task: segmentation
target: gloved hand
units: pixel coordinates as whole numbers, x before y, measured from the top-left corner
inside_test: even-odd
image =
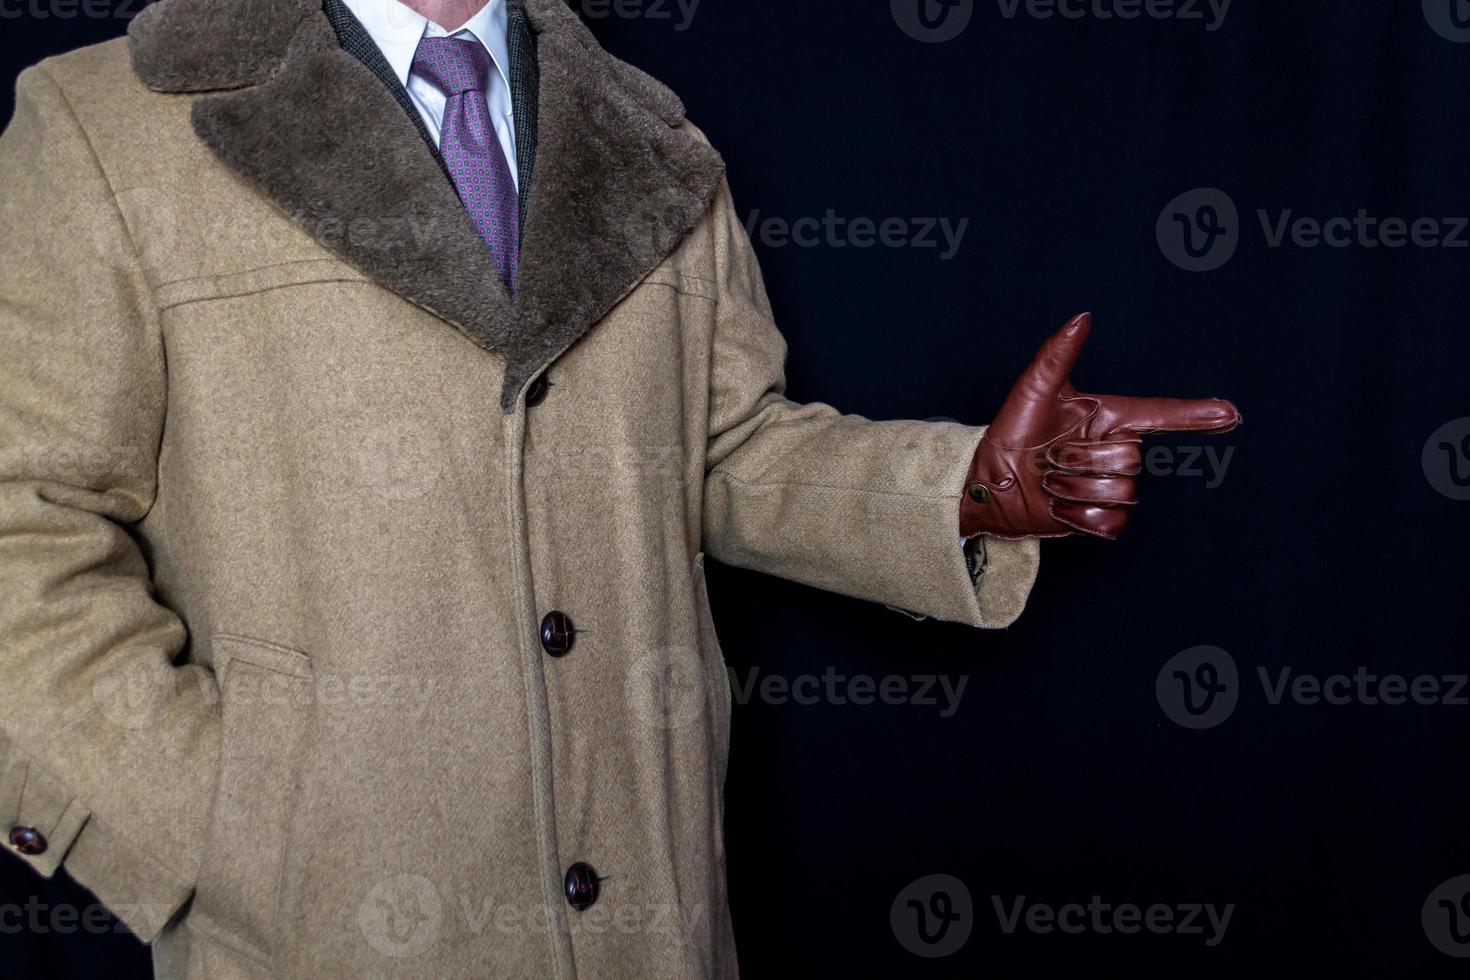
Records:
[[[966,539],[982,534],[1004,538],[1057,537],[1079,532],[1115,540],[1124,528],[1136,499],[1135,478],[1142,469],[1141,436],[1164,431],[1215,433],[1233,430],[1243,419],[1233,403],[1217,399],[1191,400],[1078,394],[1068,381],[1091,328],[1091,314],[1081,314],[1049,339],[1016,383],[979,445],[961,498],[960,531]]]

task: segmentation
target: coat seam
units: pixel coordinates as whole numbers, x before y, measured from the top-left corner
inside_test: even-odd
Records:
[[[269,967],[273,959],[262,951],[229,934],[225,928],[206,914],[195,914],[188,916],[186,926],[191,931],[200,933],[203,937],[226,947],[261,967]]]
[[[263,648],[291,655],[309,660],[308,655],[302,651],[280,644],[250,636],[226,631],[217,631],[210,635],[212,639],[220,639]]]
[[[27,759],[22,759],[19,764],[20,772],[18,778],[20,786],[20,792],[16,806],[16,810],[18,818],[26,812],[26,793],[30,776],[31,762]]]
[[[231,658],[241,662],[249,666],[254,669],[265,671],[281,676],[300,681],[307,681],[311,679],[301,675],[291,673],[263,665],[246,657],[237,657]]]
[[[718,475],[731,482],[758,489],[776,489],[789,487],[820,490],[842,493],[856,493],[895,497],[906,499],[932,501],[959,500],[960,494],[940,494],[934,495],[868,488],[831,485],[805,481],[753,481],[740,478],[722,466],[711,471],[711,476]]]
[[[543,900],[547,905],[551,923],[547,937],[552,969],[565,980],[574,980],[577,973],[569,937],[560,926],[558,894],[547,872],[559,872],[560,850],[557,837],[555,807],[554,742],[545,669],[538,653],[521,638],[518,644],[522,651],[522,678],[526,699],[525,710],[532,777],[532,811],[537,841],[537,862]],[[510,529],[514,536],[511,551],[512,570],[519,587],[521,613],[531,615],[524,628],[534,629],[536,606],[535,585],[529,559],[529,529],[524,511],[526,415],[519,403],[515,413],[504,416],[502,432],[508,427],[515,439],[505,439],[505,452],[511,454],[511,480],[506,484],[511,510]],[[538,749],[545,749],[545,762],[538,762]],[[569,972],[563,972],[563,959]]]
[[[710,292],[689,288],[689,284],[681,281],[687,279],[691,282],[708,283],[711,287],[718,288],[713,281],[691,276],[676,271],[671,274],[679,281],[671,281],[660,276],[655,272],[646,277],[640,285],[649,285],[660,286],[669,289],[679,296],[701,299],[713,303],[717,301]]]
[[[329,278],[277,284],[233,293],[223,292],[208,296],[197,297],[178,301],[159,308],[160,312],[166,312],[192,305],[217,301],[246,298],[271,292],[303,286],[337,284],[347,283],[376,285],[359,278]]]
[[[220,274],[205,274],[183,277],[160,282],[154,287],[155,291],[169,287],[210,280],[236,278],[296,265],[327,263],[339,264],[341,262],[334,256],[324,256],[316,258],[298,259],[269,263],[230,273]],[[325,281],[338,281],[334,278]]]
[[[55,90],[68,117],[74,126],[98,174],[107,190],[114,214],[131,251],[131,257],[139,275],[149,290],[149,304],[153,308],[152,322],[154,330],[158,333],[159,356],[162,366],[163,384],[166,401],[168,386],[167,354],[162,335],[160,320],[162,314],[153,298],[150,278],[142,260],[142,253],[132,230],[120,205],[117,190],[65,88],[44,65],[37,65],[36,70]],[[151,497],[145,510],[137,519],[136,524],[144,523],[158,502],[160,481],[158,469],[166,427],[166,411],[160,418],[157,444],[154,448],[154,473]]]
[[[116,217],[130,245],[134,259],[138,262],[141,271],[141,251],[119,203],[117,191],[85,127],[75,109],[64,87],[44,66],[37,66],[36,70],[56,89],[69,118],[75,126],[100,177],[107,188]],[[148,278],[144,269],[144,279]]]

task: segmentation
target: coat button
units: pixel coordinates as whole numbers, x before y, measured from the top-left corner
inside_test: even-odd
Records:
[[[19,852],[26,855],[40,855],[47,850],[48,844],[45,838],[39,831],[32,827],[16,826],[9,831],[9,842]]]
[[[565,876],[565,895],[572,908],[581,912],[594,904],[598,896],[598,878],[593,869],[585,862],[577,862],[569,867]]]
[[[970,499],[974,502],[980,504],[988,503],[991,498],[991,492],[987,486],[977,483],[970,486],[968,492]]]
[[[527,390],[525,398],[527,407],[535,407],[543,401],[549,389],[549,384],[544,373],[537,376],[531,383]]]
[[[541,625],[541,643],[546,652],[554,657],[561,657],[569,652],[574,642],[575,630],[572,620],[562,611],[551,611],[543,619]]]

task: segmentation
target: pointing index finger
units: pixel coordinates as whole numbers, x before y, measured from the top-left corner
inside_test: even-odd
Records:
[[[1100,419],[1106,431],[1115,432],[1121,431],[1141,435],[1158,432],[1182,432],[1223,433],[1234,429],[1243,421],[1241,413],[1231,402],[1221,399],[1136,398],[1123,396],[1104,395],[1097,396],[1104,419]]]

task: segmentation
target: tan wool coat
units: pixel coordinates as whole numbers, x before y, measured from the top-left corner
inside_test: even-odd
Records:
[[[951,423],[870,421],[783,397],[783,345],[717,156],[662,85],[604,53],[561,0],[524,0],[538,47],[540,130],[522,246],[521,288],[512,303],[452,188],[410,121],[373,75],[341,49],[315,0],[163,0],[136,19],[129,40],[82,49],[26,71],[0,153],[0,827],[10,851],[46,876],[63,866],[153,948],[160,977],[735,977],[721,826],[731,696],[704,589],[703,556],[940,619],[998,628],[1018,616],[1037,570],[1036,542],[988,541],[977,585],[957,543],[958,495],[982,429]],[[580,862],[598,878],[595,903],[580,912],[564,899],[564,874]]]

